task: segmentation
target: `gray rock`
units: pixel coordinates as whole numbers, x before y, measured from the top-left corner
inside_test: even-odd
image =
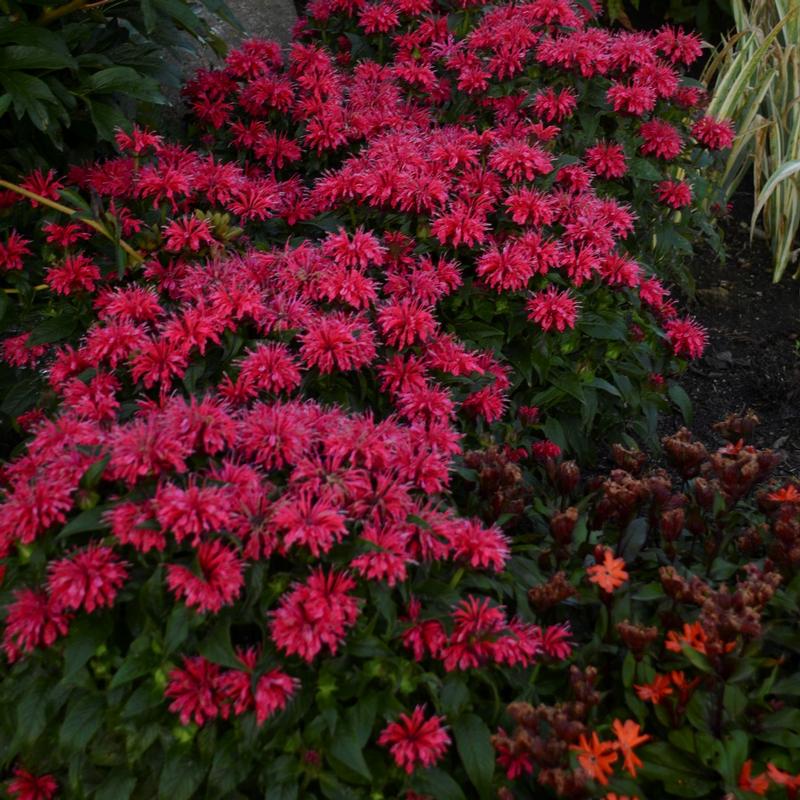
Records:
[[[243,33],[224,23],[214,26],[215,30],[228,44],[234,44],[243,37],[258,37],[278,40],[285,46],[289,44],[291,31],[297,17],[293,0],[228,0],[228,4],[243,28]]]
[[[254,37],[278,40],[286,49],[290,42],[292,29],[297,19],[294,0],[227,0],[227,4],[240,24],[241,30],[216,17],[212,17],[204,11],[213,32],[223,40],[229,48],[234,47],[244,39]],[[170,138],[180,137],[184,129],[184,118],[186,109],[177,86],[165,86],[161,88],[168,101],[168,105],[164,110],[159,129]],[[219,64],[220,60],[209,46],[187,53],[177,66],[182,77],[181,84],[200,68],[209,68]]]

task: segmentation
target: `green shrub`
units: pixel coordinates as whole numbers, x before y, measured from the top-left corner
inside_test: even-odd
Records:
[[[760,220],[773,252],[773,280],[777,283],[791,265],[797,264],[800,251],[797,235],[800,230],[800,62],[800,2],[796,0],[755,0],[749,4],[734,0],[736,32],[707,66],[705,78],[715,86],[709,108],[711,113],[725,114],[735,120],[739,134],[727,159],[720,181],[727,200],[747,174],[752,174],[755,196],[752,230]],[[800,276],[799,265],[793,277]]]
[[[0,148],[3,177],[13,177],[13,168],[56,167],[72,160],[95,156],[98,142],[112,142],[115,127],[127,128],[138,113],[153,113],[154,107],[165,103],[162,87],[180,85],[179,55],[209,45],[221,53],[225,46],[210,30],[208,18],[213,13],[233,21],[223,0],[203,0],[206,12],[200,13],[197,5],[187,0],[73,0],[54,6],[14,0],[0,6]]]

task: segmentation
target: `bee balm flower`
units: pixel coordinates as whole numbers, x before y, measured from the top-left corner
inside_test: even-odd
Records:
[[[424,714],[424,706],[417,705],[411,715],[401,714],[398,722],[390,723],[382,732],[378,740],[379,744],[388,746],[396,764],[410,774],[420,765],[430,767],[439,761],[446,751],[451,740],[443,726],[443,717],[433,716],[426,720]]]

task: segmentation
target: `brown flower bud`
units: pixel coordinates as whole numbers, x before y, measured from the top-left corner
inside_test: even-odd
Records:
[[[566,509],[565,511],[556,513],[550,518],[550,530],[557,544],[563,547],[571,544],[573,532],[576,526],[579,516],[579,512],[577,508],[573,506]]]
[[[630,473],[634,476],[639,476],[648,459],[647,455],[638,449],[628,449],[617,443],[612,446],[612,457],[616,465],[620,468]]]
[[[695,497],[700,507],[707,511],[711,510],[713,506],[715,496],[720,490],[719,483],[715,480],[710,481],[702,477],[698,477],[694,483],[694,489]]]
[[[551,608],[576,594],[577,590],[568,582],[565,572],[559,571],[551,577],[549,581],[529,590],[528,595],[531,603],[539,613],[543,613]]]
[[[665,542],[674,542],[679,536],[684,527],[685,519],[685,513],[683,508],[678,507],[661,513],[659,520],[659,528],[661,535]]]
[[[749,441],[755,428],[760,424],[760,420],[752,409],[749,409],[742,415],[731,414],[723,420],[714,424],[713,429],[729,442],[736,442],[740,440]]]
[[[706,448],[701,442],[694,441],[691,432],[684,427],[672,436],[663,438],[662,442],[668,459],[685,480],[694,477],[699,473],[701,464],[707,459],[708,455]]]
[[[560,493],[564,495],[569,495],[576,489],[580,480],[580,469],[575,461],[564,461],[559,464],[556,471],[555,480],[556,486]]]
[[[656,506],[661,506],[665,504],[672,495],[672,480],[664,469],[658,469],[649,474],[645,479],[645,484]]]
[[[646,650],[658,636],[658,627],[646,627],[638,624],[630,623],[627,619],[617,624],[616,629],[619,636],[632,653],[637,661],[642,658]]]

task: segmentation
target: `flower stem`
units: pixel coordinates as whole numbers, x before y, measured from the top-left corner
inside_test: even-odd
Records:
[[[78,210],[57,202],[10,182],[0,179],[0,187],[13,191],[45,206],[70,216],[74,216]],[[94,219],[81,217],[81,221],[121,247],[131,258],[135,262],[143,262],[143,257],[124,241],[113,236],[106,226]]]

